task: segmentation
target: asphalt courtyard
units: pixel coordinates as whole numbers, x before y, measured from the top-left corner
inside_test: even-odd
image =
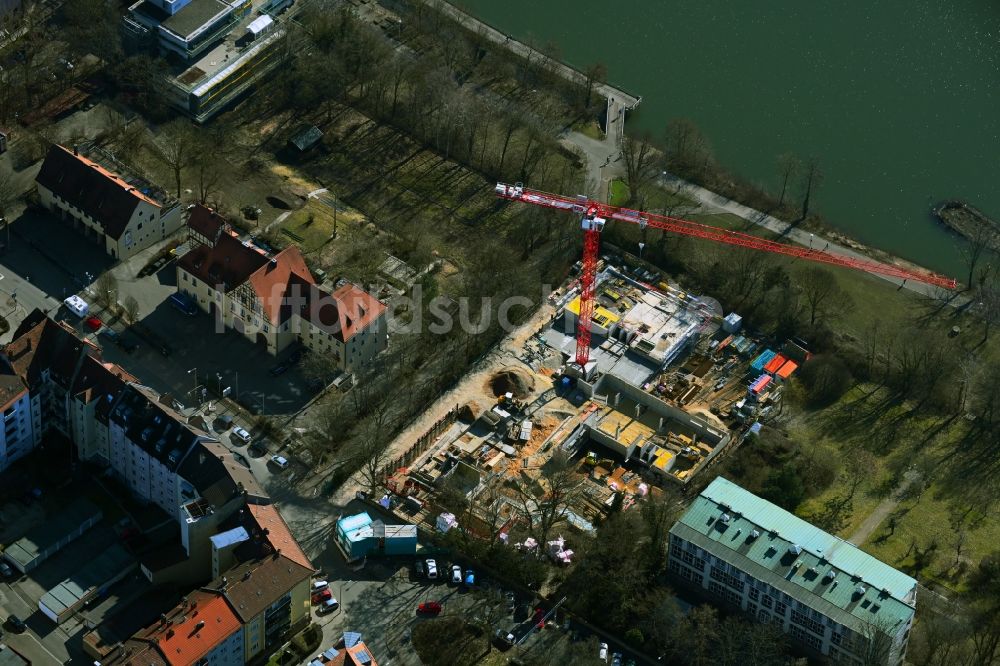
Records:
[[[86,329],[78,318],[58,306],[67,295],[78,293],[91,304],[95,315],[104,317],[94,302],[96,276],[108,269],[112,262],[98,243],[44,212],[26,212],[14,223],[10,247],[0,258],[0,289],[21,284],[16,315],[11,317],[12,329],[33,307],[41,307],[86,333],[103,347],[105,359],[119,364],[153,389],[171,395],[185,406],[195,406],[221,389],[230,388],[230,396],[256,414],[281,415],[294,413],[312,397],[298,368],[292,367],[276,378],[269,372],[288,352],[274,359],[264,348],[231,331],[219,330],[208,314],[187,315],[171,305],[168,297],[176,291],[176,269],[172,262],[153,275],[139,278],[137,274],[157,249],[152,248],[111,269],[117,280],[119,301],[131,295],[139,302],[139,321],[172,349],[167,357],[148,340],[129,334],[140,346],[130,354]],[[121,332],[125,325],[117,321],[112,328]]]

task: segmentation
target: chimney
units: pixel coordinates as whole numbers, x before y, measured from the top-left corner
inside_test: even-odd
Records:
[[[194,632],[197,632],[204,628],[205,624],[205,622],[204,621],[200,621],[195,625],[194,630]]]

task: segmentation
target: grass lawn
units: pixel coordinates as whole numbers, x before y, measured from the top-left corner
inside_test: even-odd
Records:
[[[990,520],[989,509],[979,498],[989,487],[967,477],[968,473],[958,468],[958,452],[968,445],[965,419],[951,420],[921,412],[913,414],[911,404],[878,402],[882,392],[866,397],[872,386],[854,388],[834,405],[823,410],[804,412],[787,425],[790,435],[802,441],[827,442],[846,457],[857,447],[873,453],[868,472],[855,493],[852,513],[837,534],[848,539],[883,500],[889,497],[904,472],[918,472],[922,481],[915,483],[861,545],[862,549],[928,585],[939,585],[954,591],[961,591],[965,583],[963,575],[1000,544],[1000,523]],[[807,519],[821,513],[826,500],[846,494],[850,479],[843,473],[826,491],[802,504],[796,513]]]
[[[605,135],[596,121],[593,120],[585,122],[581,121],[576,123],[572,126],[572,129],[590,138],[597,140],[603,140]]]
[[[318,251],[331,240],[334,229],[334,211],[329,206],[315,199],[309,199],[302,208],[294,211],[280,223],[279,229],[285,242],[296,242],[305,255]],[[338,236],[349,232],[349,227],[356,227],[364,218],[354,210],[341,210],[336,213],[337,232]]]
[[[629,189],[627,184],[621,179],[616,179],[611,181],[610,186],[609,204],[615,206],[623,206],[628,202],[629,194]]]

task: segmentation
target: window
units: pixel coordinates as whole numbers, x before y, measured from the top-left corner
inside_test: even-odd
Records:
[[[787,609],[787,604],[781,601],[777,601],[775,604],[775,614],[781,617],[785,616]]]
[[[822,623],[809,617],[797,610],[793,610],[791,616],[791,621],[796,624],[805,628],[821,637],[825,634],[825,628]]]
[[[759,590],[755,587],[751,587],[749,591],[749,596],[750,600],[754,601],[758,601],[760,595]]]

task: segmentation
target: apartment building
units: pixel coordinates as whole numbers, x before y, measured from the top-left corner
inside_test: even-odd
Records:
[[[80,339],[69,326],[51,320],[41,310],[35,310],[24,319],[15,331],[11,342],[3,348],[1,355],[10,372],[8,376],[16,376],[28,393],[26,405],[20,397],[15,406],[19,422],[24,424],[18,430],[18,457],[27,453],[40,443],[42,436],[51,428],[68,437],[72,435],[69,414],[72,389],[80,368],[88,358],[99,357],[99,349],[91,343]]]
[[[776,623],[803,650],[837,664],[882,664],[893,666],[902,665],[915,612],[917,581],[839,538],[825,532],[719,476],[697,498],[671,530],[668,565],[671,577],[678,583],[722,605],[739,610],[762,622]]]
[[[78,458],[106,467],[140,501],[155,504],[180,523],[184,538],[202,516],[212,516],[203,525],[224,520],[240,503],[269,501],[251,474],[216,439],[176,411],[169,396],[160,396],[117,365],[102,361],[98,347],[77,337],[72,329],[37,310],[28,315],[15,332],[13,340],[0,352],[0,401],[5,397],[3,466],[32,450],[51,428],[73,441]],[[208,557],[206,528],[201,526],[199,534],[184,543],[187,557],[195,550]]]
[[[36,178],[40,200],[43,206],[68,221],[86,237],[99,243],[111,257],[124,260],[174,233],[183,223],[181,207],[174,201],[154,195],[154,188],[136,180],[130,181],[73,150],[54,144],[50,148]]]
[[[3,363],[0,367],[0,413],[2,420],[0,427],[0,472],[32,449],[34,445],[34,437],[30,398],[27,390],[20,378],[15,375],[9,366],[2,367]]]
[[[199,204],[191,209],[188,224],[189,241],[193,247],[177,261],[178,291],[190,297],[204,311],[221,320],[225,325],[276,354],[297,340],[311,351],[327,354],[335,360],[342,371],[349,372],[368,363],[387,346],[387,307],[355,284],[345,283],[330,292],[317,285],[298,248],[294,245],[272,255],[248,242],[242,242],[221,216]]]
[[[171,75],[166,78],[165,94],[170,104],[200,122],[208,120],[246,92],[288,58],[291,51],[286,43],[287,32],[277,15],[293,3],[289,1],[280,7],[267,0],[140,0],[130,6],[123,20],[125,42],[130,48],[156,50],[175,65]]]
[[[199,443],[214,440],[208,434],[188,425],[182,416],[166,405],[162,404],[152,390],[137,384],[131,384],[125,390],[110,413],[108,429],[110,469],[138,499],[157,505],[177,520],[181,504],[181,481],[178,470],[182,462]]]

